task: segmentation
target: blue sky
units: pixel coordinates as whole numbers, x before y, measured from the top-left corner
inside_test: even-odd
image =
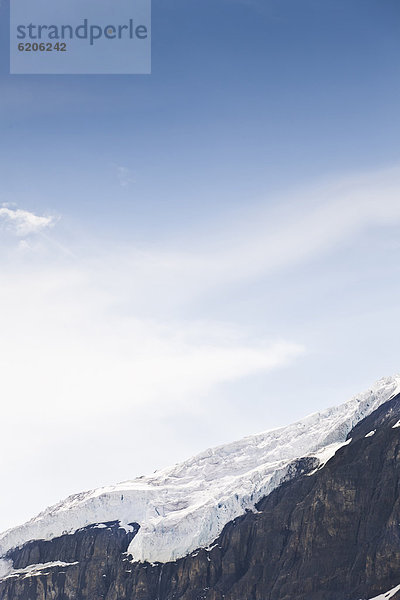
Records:
[[[18,522],[69,493],[138,475],[184,458],[206,447],[282,424],[344,400],[382,376],[398,371],[400,212],[399,185],[400,7],[397,0],[153,1],[153,64],[151,76],[9,76],[8,71],[8,6],[0,4],[0,204],[1,235],[0,290],[3,425],[5,432],[2,471],[9,492],[1,497],[0,529]],[[29,504],[23,493],[30,486]]]

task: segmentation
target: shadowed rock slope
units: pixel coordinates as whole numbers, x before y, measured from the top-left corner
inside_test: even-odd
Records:
[[[32,541],[21,548],[10,552],[7,558],[13,561],[14,571],[0,582],[0,600],[354,600],[374,598],[400,584],[400,427],[395,427],[400,417],[400,394],[358,424],[349,434],[350,443],[342,447],[324,467],[316,470],[316,459],[305,458],[295,463],[296,477],[282,485],[257,504],[258,513],[248,513],[227,525],[220,536],[210,548],[197,550],[185,558],[166,564],[132,563],[126,551],[138,528],[129,534],[115,522],[84,528],[73,534],[46,541]],[[396,600],[400,598],[398,593],[391,597]]]

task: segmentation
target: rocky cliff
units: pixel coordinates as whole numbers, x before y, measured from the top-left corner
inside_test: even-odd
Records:
[[[13,570],[0,580],[0,600],[327,600],[356,600],[373,598],[400,585],[400,427],[396,426],[400,418],[400,395],[397,395],[358,423],[348,434],[348,440],[324,466],[312,456],[293,462],[291,477],[258,502],[256,509],[228,523],[210,547],[196,550],[182,559],[165,563],[134,562],[127,551],[140,526],[131,522],[130,529],[120,527],[117,521],[85,527],[73,533],[48,540],[31,541],[20,548],[9,551],[6,558],[12,562]],[[393,592],[392,599],[400,598],[400,592]]]

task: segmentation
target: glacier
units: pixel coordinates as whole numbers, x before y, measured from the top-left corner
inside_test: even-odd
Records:
[[[400,392],[400,375],[380,380],[369,390],[345,403],[311,415],[293,424],[250,436],[236,442],[210,449],[182,463],[133,480],[71,496],[64,501],[47,509],[25,524],[0,534],[0,577],[6,576],[12,569],[11,562],[5,559],[7,552],[32,540],[43,539],[48,540],[66,534],[71,534],[85,526],[117,521],[127,530],[131,529],[130,523],[138,523],[141,527],[128,548],[133,561],[170,562],[186,556],[199,548],[209,548],[226,524],[249,510],[254,511],[256,503],[290,477],[294,460],[305,457],[316,457],[320,469],[346,441],[348,434],[357,423]]]

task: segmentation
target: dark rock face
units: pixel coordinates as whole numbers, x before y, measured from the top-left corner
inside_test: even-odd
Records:
[[[227,525],[211,550],[200,549],[189,556],[173,563],[151,565],[130,562],[125,553],[138,528],[129,535],[114,522],[102,529],[90,527],[48,542],[34,541],[9,554],[17,570],[32,564],[59,561],[78,564],[66,567],[51,567],[31,576],[24,574],[0,581],[0,600],[355,600],[371,598],[400,584],[400,428],[392,428],[400,417],[400,394],[358,424],[348,436],[353,441],[340,449],[324,468],[315,471],[315,463],[307,459],[294,465],[297,476],[281,486],[258,504],[258,513],[249,513]],[[375,435],[364,437],[374,428]],[[393,599],[400,598],[399,592]]]
[[[139,525],[133,524],[133,533],[126,533],[125,529],[120,528],[118,522],[109,522],[100,527],[90,526],[77,531],[74,535],[65,535],[50,541],[37,540],[27,543],[21,549],[10,552],[6,557],[13,561],[14,569],[24,569],[30,565],[56,562],[73,563],[71,566],[41,568],[41,575],[24,573],[0,582],[0,600],[9,600],[78,600],[82,599],[99,600],[106,598],[111,584],[116,578],[119,569],[124,569],[125,562],[130,564],[125,554],[130,542],[139,529]]]

